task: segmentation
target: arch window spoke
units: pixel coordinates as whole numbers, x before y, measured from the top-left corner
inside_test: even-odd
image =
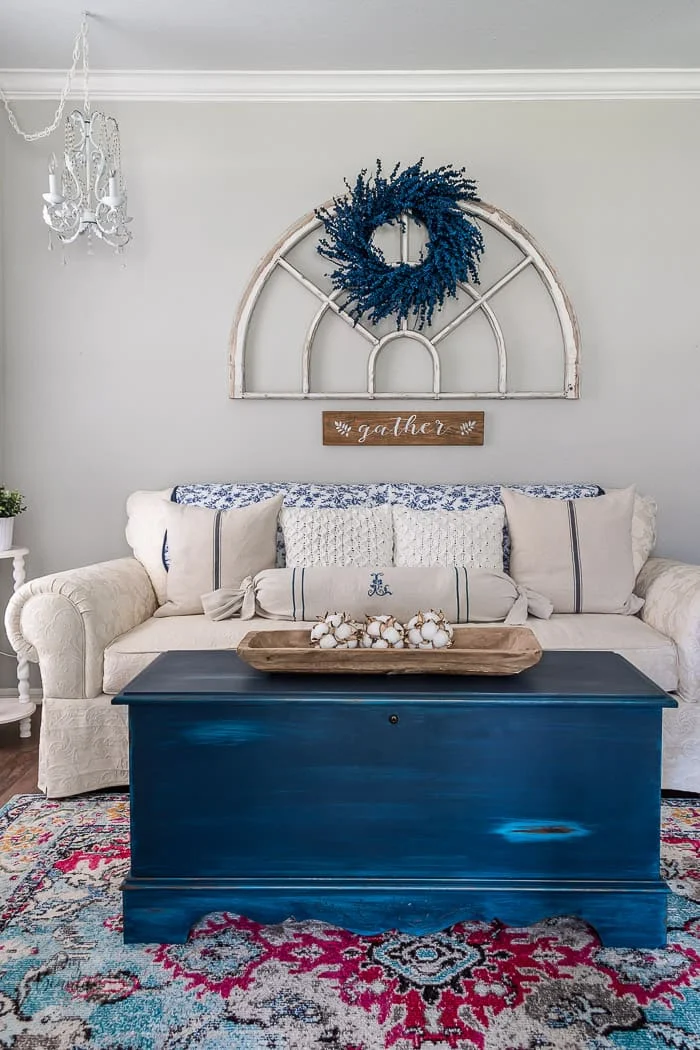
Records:
[[[438,344],[478,310],[482,309],[484,305],[532,263],[531,257],[526,257],[509,271],[482,294],[476,293],[473,303],[462,311],[447,325],[432,336],[432,341],[434,345]],[[467,286],[459,285],[463,289]]]
[[[480,299],[480,308],[489,324],[495,340],[498,360],[498,392],[504,395],[507,389],[507,358],[504,335],[500,324],[490,305],[469,285],[460,282],[459,287],[475,301]]]
[[[277,265],[288,273],[304,287],[317,297],[323,304],[326,309],[330,309],[345,321],[371,343],[375,344],[379,341],[368,329],[359,322],[355,323],[354,319],[339,305],[332,296],[322,290],[282,256]]]

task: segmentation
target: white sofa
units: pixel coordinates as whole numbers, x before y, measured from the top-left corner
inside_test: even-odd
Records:
[[[153,614],[164,599],[167,555],[162,516],[164,502],[173,496],[184,502],[221,506],[242,505],[284,489],[286,504],[347,505],[347,501],[411,500],[413,506],[460,506],[492,500],[496,486],[332,486],[243,484],[228,486],[188,486],[151,493],[137,493],[129,498],[127,536],[135,555],[30,580],[13,595],[5,615],[6,631],[15,650],[40,665],[44,694],[39,760],[39,788],[53,798],[128,783],[128,742],[126,708],[111,706],[111,699],[161,652],[176,649],[233,648],[249,630],[263,623],[267,629],[289,627],[289,621],[231,619],[213,622],[202,615],[155,618]],[[646,601],[638,616],[579,614],[527,621],[545,649],[611,650],[618,652],[679,700],[679,708],[664,712],[663,786],[677,791],[700,790],[700,567],[651,557],[639,572],[635,592]],[[595,489],[579,493],[580,486],[534,487],[534,492],[546,496],[595,495]]]

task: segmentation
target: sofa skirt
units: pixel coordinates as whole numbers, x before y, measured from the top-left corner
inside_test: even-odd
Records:
[[[51,798],[65,797],[104,788],[128,785],[128,713],[126,708],[112,705],[112,696],[102,694],[91,699],[60,699],[48,697],[43,699],[39,749],[38,788]]]

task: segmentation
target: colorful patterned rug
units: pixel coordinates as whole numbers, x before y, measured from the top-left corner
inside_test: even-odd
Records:
[[[668,948],[650,951],[601,948],[593,930],[575,919],[550,920],[526,929],[508,928],[497,922],[460,924],[433,936],[415,937],[392,933],[364,938],[321,923],[288,923],[267,927],[222,912],[202,919],[186,945],[125,946],[122,942],[119,884],[128,867],[128,800],[121,794],[57,801],[18,795],[0,813],[0,1047],[21,1050],[434,1050],[608,1050],[700,1050],[700,803],[687,800],[668,801],[663,808],[663,866],[670,887]]]

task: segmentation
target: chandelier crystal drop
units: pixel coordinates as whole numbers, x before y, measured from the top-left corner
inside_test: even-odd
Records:
[[[80,37],[83,65],[84,100],[82,110],[76,109],[67,116],[65,123],[64,167],[60,172],[55,155],[51,155],[48,168],[49,190],[44,195],[43,217],[51,232],[64,245],[72,243],[85,233],[90,244],[94,235],[120,253],[132,239],[128,224],[126,186],[121,169],[119,126],[116,119],[99,111],[92,112],[89,97],[87,18],[83,18]]]

